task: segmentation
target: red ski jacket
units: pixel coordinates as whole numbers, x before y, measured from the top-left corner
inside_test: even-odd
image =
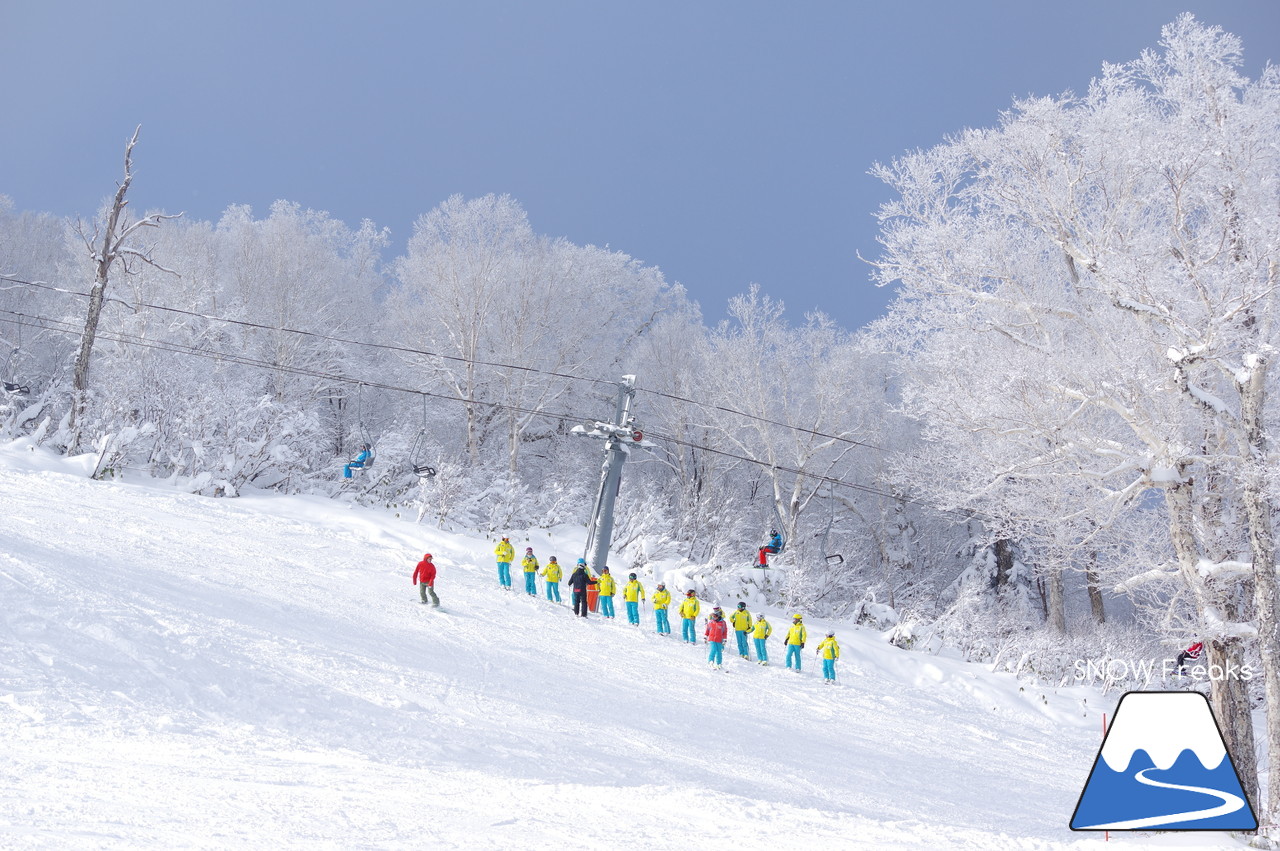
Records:
[[[436,575],[436,567],[432,561],[424,560],[417,564],[413,577],[413,584],[423,583],[429,586],[433,586]]]
[[[712,642],[724,642],[727,636],[728,626],[724,620],[717,620],[713,619],[708,622],[705,632],[707,639]]]

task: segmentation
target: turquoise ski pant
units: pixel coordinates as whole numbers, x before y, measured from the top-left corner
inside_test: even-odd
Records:
[[[614,618],[615,614],[613,597],[601,595],[599,598],[599,606],[602,617]]]
[[[639,606],[638,601],[626,601],[625,604],[629,623],[637,625],[640,623]]]
[[[767,639],[761,638],[754,638],[753,641],[755,646],[757,658],[760,661],[768,661],[766,646]]]
[[[546,581],[546,596],[547,600],[559,603],[561,599],[559,587],[559,582]]]
[[[801,647],[798,645],[787,645],[786,664],[786,668],[791,668],[793,658],[795,663],[794,667],[797,671],[801,670]]]
[[[659,608],[654,610],[656,628],[656,632],[660,634],[670,634],[671,631],[667,609]]]
[[[835,672],[835,659],[827,659],[823,658],[823,674],[825,679],[833,681],[836,679]]]
[[[525,589],[528,594],[536,596],[537,592],[536,583],[536,572],[531,571],[527,571],[524,573],[525,581]]]
[[[745,657],[749,657],[747,631],[735,630],[737,641],[739,655]]]
[[[498,574],[500,586],[510,588],[512,583],[510,568],[510,562],[497,562]]]
[[[695,618],[682,618],[682,639],[690,643],[696,643],[696,639]]]
[[[713,664],[719,665],[723,664],[723,650],[724,642],[709,641],[709,662]]]

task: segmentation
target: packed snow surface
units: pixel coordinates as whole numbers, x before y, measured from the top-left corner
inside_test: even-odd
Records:
[[[1066,827],[1100,743],[1100,714],[1112,701],[1084,688],[1046,692],[959,660],[897,649],[873,632],[813,620],[801,675],[783,670],[781,638],[791,613],[772,610],[771,668],[737,659],[731,636],[723,673],[707,668],[705,647],[681,645],[677,616],[674,637],[657,637],[647,605],[640,628],[600,619],[575,620],[568,608],[525,596],[517,563],[514,593],[498,589],[490,537],[446,532],[336,500],[258,495],[215,500],[182,493],[163,483],[101,483],[85,477],[85,459],[64,460],[17,442],[0,451],[0,848],[692,848],[709,842],[775,849],[1032,849],[1150,847],[1240,847],[1222,834],[1151,838],[1071,834]],[[571,564],[582,550],[581,529],[512,533],[513,543]],[[441,611],[419,604],[410,572],[425,551],[436,557]],[[828,628],[836,629],[843,648],[837,687],[824,686],[813,648]]]

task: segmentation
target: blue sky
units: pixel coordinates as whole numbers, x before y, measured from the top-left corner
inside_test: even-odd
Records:
[[[393,231],[393,254],[402,250],[415,219],[452,194],[508,193],[521,202],[538,232],[625,251],[686,286],[711,322],[723,317],[725,301],[754,282],[786,302],[794,320],[818,307],[851,329],[879,315],[890,294],[874,287],[857,255],[876,256],[874,212],[888,194],[866,170],[909,149],[931,146],[964,127],[992,125],[1015,96],[1082,91],[1105,61],[1126,61],[1158,43],[1160,27],[1185,10],[1242,37],[1249,77],[1280,56],[1280,3],[1275,0],[1076,0],[1072,2],[759,2],[752,0],[373,2],[73,2],[0,0],[0,54],[7,68],[0,90],[0,189],[19,209],[90,216],[115,186],[125,139],[141,123],[133,204],[215,221],[229,204],[249,204],[261,215],[278,198],[326,211],[354,226],[365,217]]]

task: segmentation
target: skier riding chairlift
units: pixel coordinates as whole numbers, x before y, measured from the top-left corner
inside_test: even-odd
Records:
[[[344,467],[344,471],[343,475],[344,479],[351,479],[353,470],[357,470],[366,469],[372,465],[375,457],[370,444],[366,442],[361,445],[361,451],[356,458],[348,462]]]
[[[758,550],[758,562],[757,566],[761,568],[767,568],[768,564],[767,559],[767,555],[780,553],[784,549],[785,545],[784,541],[780,533],[775,529],[770,531],[770,538],[769,542]]]

